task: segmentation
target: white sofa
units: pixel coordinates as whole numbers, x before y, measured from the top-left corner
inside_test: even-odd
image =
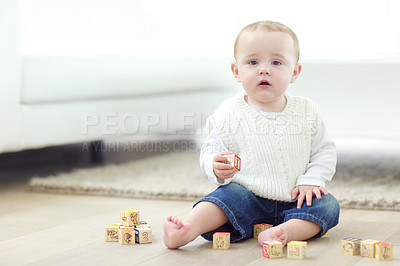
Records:
[[[173,134],[181,132],[192,132],[200,126],[211,112],[232,89],[229,83],[234,84],[229,68],[230,58],[221,58],[184,55],[168,56],[167,52],[154,56],[142,55],[137,47],[132,47],[133,53],[93,53],[50,53],[22,54],[19,38],[18,11],[18,1],[10,0],[0,0],[0,119],[1,123],[0,138],[0,153],[49,146],[152,134]],[[161,43],[153,43],[154,49],[161,49],[166,47]]]

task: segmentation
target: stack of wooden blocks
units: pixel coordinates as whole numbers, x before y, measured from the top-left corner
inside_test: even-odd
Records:
[[[105,226],[105,242],[118,242],[122,245],[127,245],[148,243],[152,243],[152,230],[150,225],[145,221],[140,221],[140,215],[139,211],[130,210],[120,211],[120,223],[114,224],[114,226]]]
[[[369,240],[371,239],[364,240],[357,238],[350,237],[342,239],[342,255],[349,255],[353,256],[358,255],[366,257],[375,258],[379,260],[393,260],[393,245],[390,243],[383,243],[377,240]]]

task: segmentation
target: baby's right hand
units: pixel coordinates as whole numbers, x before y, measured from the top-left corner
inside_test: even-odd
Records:
[[[233,153],[229,151],[224,151],[214,156],[213,163],[213,169],[214,173],[218,178],[227,179],[231,178],[235,175],[236,171],[235,170],[231,165],[226,163],[227,159],[224,155],[231,154]]]

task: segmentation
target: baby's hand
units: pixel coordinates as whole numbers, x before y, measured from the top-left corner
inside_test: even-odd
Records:
[[[312,199],[314,195],[315,195],[317,199],[321,199],[321,192],[325,194],[326,197],[328,194],[328,192],[324,187],[320,186],[300,185],[294,188],[291,193],[292,198],[294,201],[297,197],[298,199],[297,208],[301,208],[302,204],[306,198],[307,206],[311,206],[312,204]]]
[[[230,164],[226,164],[227,158],[223,155],[231,154],[233,153],[229,151],[225,151],[218,154],[214,156],[213,163],[213,170],[215,174],[218,178],[227,179],[231,178],[235,175],[236,171],[235,170]]]

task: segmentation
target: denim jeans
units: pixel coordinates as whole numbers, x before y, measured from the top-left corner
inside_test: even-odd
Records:
[[[237,183],[232,182],[227,185],[218,187],[215,191],[206,196],[196,203],[194,206],[203,201],[213,202],[221,208],[229,218],[229,222],[217,229],[206,233],[201,236],[212,242],[213,232],[231,232],[230,241],[234,242],[253,237],[253,224],[266,223],[276,226],[291,219],[301,219],[311,221],[320,226],[322,230],[312,238],[317,238],[322,236],[331,228],[338,224],[340,208],[336,199],[330,194],[326,196],[322,194],[320,199],[313,198],[311,206],[307,206],[305,201],[300,209],[297,208],[297,201],[293,202],[285,202],[272,200],[259,197]]]

